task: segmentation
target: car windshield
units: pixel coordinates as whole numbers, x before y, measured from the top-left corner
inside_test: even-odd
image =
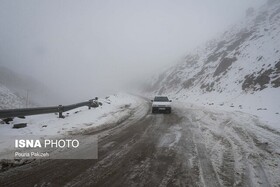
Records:
[[[154,101],[164,102],[168,102],[169,101],[167,97],[156,97],[155,96]]]

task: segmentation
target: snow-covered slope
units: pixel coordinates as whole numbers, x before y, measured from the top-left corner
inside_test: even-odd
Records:
[[[3,109],[20,108],[22,108],[24,106],[24,102],[22,98],[19,97],[12,92],[6,87],[4,85],[0,84],[0,110]]]
[[[226,32],[219,38],[209,42],[205,47],[198,49],[191,54],[187,55],[183,61],[165,72],[155,79],[147,91],[156,94],[165,94],[178,99],[196,103],[233,109],[243,110],[263,117],[275,123],[280,121],[280,41],[280,1],[274,1],[270,0],[258,10],[248,9],[246,18],[242,22],[236,25]]]

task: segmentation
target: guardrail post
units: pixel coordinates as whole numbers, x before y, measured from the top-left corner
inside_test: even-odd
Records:
[[[63,106],[61,105],[58,106],[59,118],[64,118],[63,113],[62,115],[63,110]]]

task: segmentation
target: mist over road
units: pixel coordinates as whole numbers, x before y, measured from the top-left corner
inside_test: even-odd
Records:
[[[0,173],[0,186],[216,186],[273,186],[279,184],[279,169],[280,157],[279,150],[280,132],[266,128],[254,118],[250,118],[240,114],[237,118],[232,114],[224,112],[209,111],[193,107],[187,107],[180,104],[175,104],[172,114],[151,114],[151,109],[145,114],[140,115],[137,109],[133,110],[129,118],[107,129],[96,132],[86,132],[90,134],[99,136],[99,145],[98,159],[94,160],[38,160],[26,165]],[[150,103],[143,99],[142,107],[150,108]],[[249,124],[240,124],[242,120],[247,121]]]

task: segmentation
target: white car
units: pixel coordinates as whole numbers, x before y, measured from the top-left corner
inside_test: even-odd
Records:
[[[168,97],[164,96],[156,96],[155,95],[154,100],[150,100],[152,101],[152,113],[161,112],[171,113],[171,104],[172,100],[169,100]]]

